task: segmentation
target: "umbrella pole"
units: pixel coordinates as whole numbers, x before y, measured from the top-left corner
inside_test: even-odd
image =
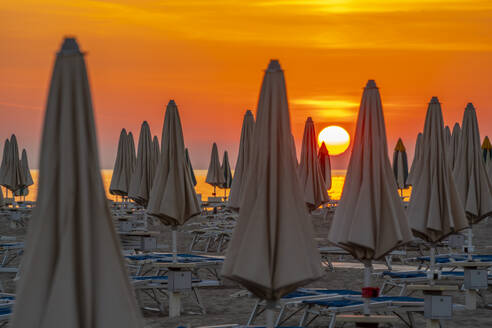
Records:
[[[214,190],[213,195],[215,198],[216,194],[216,187],[214,184]]]
[[[473,243],[473,236],[472,225],[470,222],[470,225],[468,229],[467,246],[468,261],[472,261]]]
[[[170,229],[172,229],[172,247],[173,259],[173,263],[177,263],[177,228],[178,227],[174,226]]]
[[[274,328],[274,312],[277,305],[277,301],[275,300],[267,300],[266,309],[266,327],[269,328]]]
[[[371,260],[367,260],[363,262],[364,264],[364,283],[363,287],[371,287],[371,278],[372,266],[372,262]],[[370,298],[364,298],[364,300],[363,311],[364,315],[370,315],[370,311],[369,306]]]
[[[430,253],[430,265],[431,277],[430,284],[431,286],[435,284],[435,257],[436,247],[435,243],[433,243],[431,244]]]

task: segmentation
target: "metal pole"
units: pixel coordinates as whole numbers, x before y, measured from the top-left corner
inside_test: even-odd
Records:
[[[172,245],[173,259],[173,263],[177,263],[177,227],[173,226],[172,229]]]
[[[371,280],[372,262],[371,260],[367,260],[363,262],[364,264],[364,287],[371,287]],[[370,311],[369,306],[370,299],[368,298],[364,298],[364,300],[363,311],[364,315],[370,315]]]
[[[266,314],[267,328],[274,328],[274,313],[277,303],[277,301],[273,300],[267,300],[266,309]]]

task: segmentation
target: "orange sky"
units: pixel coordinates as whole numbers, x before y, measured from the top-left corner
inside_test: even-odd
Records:
[[[466,103],[472,101],[476,106],[482,136],[492,133],[492,96],[492,4],[489,0],[445,1],[410,0],[256,1],[128,1],[18,1],[2,2],[0,10],[0,139],[16,132],[21,147],[27,147],[32,167],[37,167],[39,140],[46,95],[55,54],[64,35],[76,35],[83,50],[87,51],[87,61],[97,122],[102,168],[112,168],[120,129],[124,126],[138,136],[140,123],[145,119],[149,122],[153,134],[160,137],[165,106],[170,98],[176,99],[181,115],[185,137],[195,168],[207,168],[212,141],[217,141],[220,151],[229,150],[231,161],[235,163],[242,119],[245,109],[255,109],[264,69],[270,58],[278,58],[285,70],[294,133],[299,147],[306,116],[312,116],[318,131],[325,126],[335,124],[343,126],[352,134],[363,86],[368,79],[375,79],[381,91],[390,147],[401,136],[412,158],[415,135],[422,129],[427,103],[433,95],[442,101],[446,124],[461,120]],[[333,159],[335,166],[343,167],[348,154]]]

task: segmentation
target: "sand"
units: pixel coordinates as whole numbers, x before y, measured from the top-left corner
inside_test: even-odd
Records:
[[[252,297],[231,297],[235,293],[242,290],[240,286],[233,282],[225,280],[222,287],[200,288],[200,295],[206,307],[206,314],[200,314],[200,309],[189,295],[183,299],[183,307],[185,312],[180,318],[169,319],[165,313],[143,310],[145,327],[175,327],[180,325],[194,327],[199,326],[233,324],[246,324],[256,299]],[[362,285],[363,272],[354,260],[346,260],[354,263],[354,267],[345,268],[336,267],[334,271],[327,271],[321,280],[317,281],[306,287],[319,287],[333,289],[346,289],[359,290]],[[454,316],[452,321],[444,321],[444,327],[492,327],[492,310],[482,308],[475,311],[455,312]],[[484,221],[474,226],[474,243],[480,253],[492,253],[492,244],[489,237],[492,233],[492,221]],[[326,240],[331,220],[331,216],[326,219],[313,215],[312,220],[315,227],[316,237],[320,245],[328,245]],[[171,231],[157,222],[149,228],[161,232],[158,242],[164,251],[170,250]],[[25,233],[25,228],[12,228],[6,219],[1,219],[0,224],[0,235],[15,235],[21,240]],[[188,225],[181,228],[179,232],[179,250],[186,252],[191,239],[189,231],[197,227],[192,225]],[[15,293],[14,274],[0,273],[0,279],[5,292]],[[328,318],[319,318],[311,326],[315,327],[328,326]],[[294,326],[298,324],[300,316],[296,315],[283,326]],[[488,302],[492,303],[492,296],[490,289],[483,293]],[[417,326],[425,326],[422,316],[416,315]],[[142,297],[143,304],[148,307],[153,305],[148,297]],[[454,302],[463,303],[465,299],[461,296],[454,297]],[[190,223],[195,223],[207,219],[200,217],[192,219]],[[256,324],[263,325],[265,317],[260,316]],[[374,279],[374,285],[382,285],[380,280]],[[395,327],[406,327],[402,322]]]

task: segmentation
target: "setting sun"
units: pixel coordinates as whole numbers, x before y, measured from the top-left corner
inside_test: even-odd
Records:
[[[349,146],[350,142],[350,136],[346,130],[339,126],[328,126],[321,131],[318,136],[318,141],[320,145],[324,142],[328,150],[330,155],[337,155],[341,154],[346,151]]]

